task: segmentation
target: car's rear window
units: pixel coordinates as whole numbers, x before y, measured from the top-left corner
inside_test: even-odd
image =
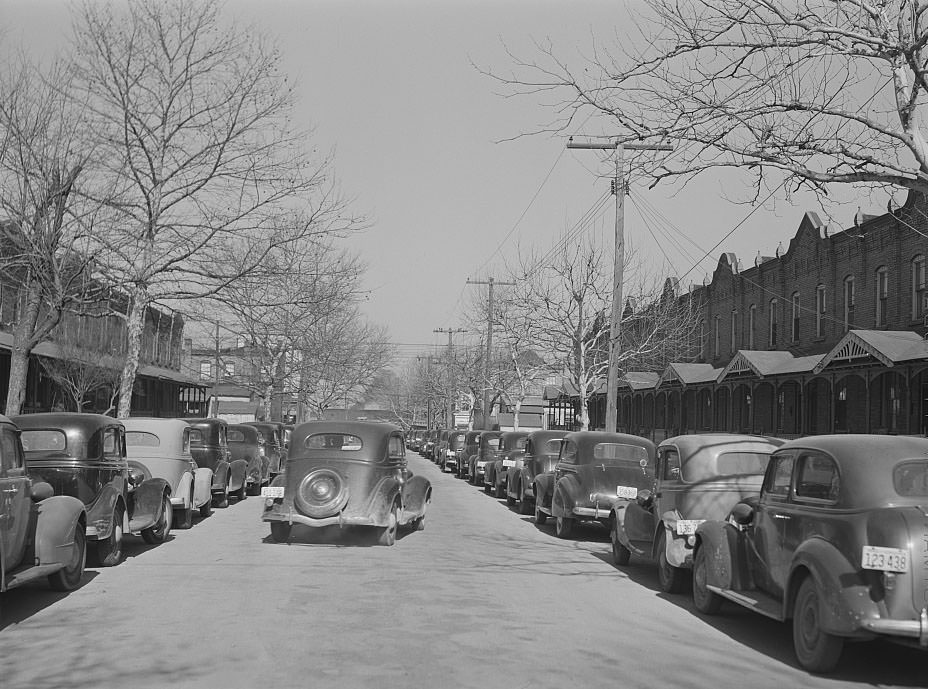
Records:
[[[633,461],[643,466],[648,462],[648,454],[646,449],[641,446],[616,443],[598,443],[594,446],[593,453],[593,460],[612,460]],[[640,464],[643,459],[644,464]]]
[[[742,452],[725,452],[718,455],[717,469],[719,476],[738,475],[764,475],[770,458],[770,454],[764,453]]]
[[[361,438],[350,434],[330,433],[321,433],[311,435],[306,438],[304,443],[306,448],[312,450],[329,450],[352,451],[360,450],[363,446]]]
[[[515,441],[510,440],[510,441],[507,445],[507,449],[516,449],[518,450],[525,449],[527,441],[527,437],[522,437],[515,439]]]
[[[160,447],[160,438],[155,433],[140,431],[126,431],[125,435],[126,441],[126,445],[130,447]]]
[[[239,429],[228,429],[227,440],[229,442],[245,442],[246,439],[243,431]]]
[[[928,497],[928,460],[917,459],[902,462],[896,465],[893,471],[894,488],[900,496],[913,497]]]
[[[493,438],[488,438],[486,444],[489,449],[496,450],[500,448],[501,437],[495,437]]]
[[[463,434],[459,434],[451,437],[450,442],[450,447],[453,449],[458,449],[464,446],[464,440],[465,438]]]
[[[29,451],[62,451],[66,449],[66,437],[63,431],[57,430],[24,430],[21,434],[21,439],[24,450]]]
[[[538,454],[551,454],[555,455],[559,453],[562,441],[561,439],[551,439],[542,443],[538,450]]]

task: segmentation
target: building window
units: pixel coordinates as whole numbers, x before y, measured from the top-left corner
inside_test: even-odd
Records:
[[[212,377],[212,366],[210,361],[202,361],[200,364],[200,380],[210,380]]]
[[[756,305],[752,304],[749,308],[748,323],[748,350],[754,350],[755,344],[755,335],[756,313]]]
[[[777,345],[778,309],[778,300],[775,298],[769,302],[769,312],[768,347],[771,349],[775,349]]]
[[[737,322],[738,312],[734,308],[731,312],[730,333],[730,352],[733,354],[737,349]]]
[[[826,289],[824,285],[818,285],[816,289],[816,337],[821,338],[823,335],[823,327],[826,316]]]
[[[800,300],[800,295],[798,291],[792,294],[791,301],[791,310],[792,314],[791,323],[791,342],[799,342],[800,338],[800,315],[801,311]]]
[[[234,362],[226,362],[224,368],[225,366],[225,371],[224,376],[227,378],[234,378],[235,374],[235,366]]]
[[[919,255],[914,258],[912,262],[912,320],[920,320],[928,316],[928,303],[925,302],[928,298],[928,291],[926,291],[926,259],[924,255]]]
[[[720,316],[716,315],[714,319],[714,357],[720,357]]]
[[[876,271],[876,294],[875,323],[876,327],[881,327],[887,325],[888,313],[888,272],[886,266],[881,266]]]
[[[854,280],[854,276],[847,276],[844,280],[844,327],[845,331],[849,330],[854,323],[855,295]]]

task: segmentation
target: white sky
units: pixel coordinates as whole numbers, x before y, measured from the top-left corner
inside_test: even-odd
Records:
[[[533,41],[552,40],[557,54],[573,66],[591,49],[593,36],[604,46],[622,37],[639,0],[232,0],[226,10],[248,24],[253,22],[278,38],[288,72],[297,79],[301,125],[315,129],[311,145],[322,151],[334,150],[340,188],[370,220],[371,228],[349,242],[369,265],[365,283],[371,293],[364,309],[372,321],[387,325],[402,355],[422,354],[430,345],[447,343],[447,336],[433,333],[436,328],[459,327],[462,302],[469,290],[466,279],[504,278],[503,258],[514,259],[518,245],[547,249],[556,237],[575,224],[609,186],[609,164],[593,151],[564,151],[566,137],[534,136],[500,142],[547,122],[553,114],[532,97],[502,98],[495,83],[478,72],[471,63],[506,73],[513,66],[503,44],[522,57],[534,57]],[[731,203],[725,196],[745,198],[748,192],[733,173],[724,179],[705,177],[685,188],[632,189],[633,198],[626,203],[626,240],[659,271],[670,260],[677,275],[692,269],[693,259],[682,255],[668,238],[651,237],[636,198],[643,198],[693,243],[707,251],[749,213],[752,207]],[[776,199],[758,211],[683,281],[700,283],[713,270],[722,251],[736,252],[743,265],[752,265],[757,250],[771,256],[781,240],[785,249],[806,210],[819,210],[809,198],[800,207]],[[8,40],[20,39],[28,51],[47,51],[66,39],[68,3],[58,0],[0,0],[0,22]],[[849,204],[836,215],[842,230],[850,225],[859,204],[874,214],[884,211],[868,200],[854,201],[852,189],[843,193]],[[589,231],[611,242],[614,212],[612,204]],[[558,157],[547,183],[532,201]],[[605,134],[598,129],[575,133]],[[690,243],[690,254],[702,254]]]

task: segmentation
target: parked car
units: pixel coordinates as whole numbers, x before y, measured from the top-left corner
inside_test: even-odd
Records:
[[[631,554],[657,562],[661,588],[666,592],[680,592],[687,582],[692,564],[694,535],[697,525],[708,519],[724,519],[738,501],[758,495],[770,455],[782,444],[783,440],[747,435],[707,434],[678,436],[664,440],[657,448],[654,490],[639,490],[635,501],[618,504],[612,512],[611,537],[614,561],[619,565],[628,565]]]
[[[438,433],[432,456],[432,461],[440,466],[445,456],[451,431],[448,429],[441,429]]]
[[[597,431],[578,431],[566,434],[561,444],[558,460],[553,471],[535,476],[534,484],[536,524],[544,524],[549,516],[555,517],[555,534],[561,538],[570,538],[577,521],[597,521],[608,526],[611,514],[616,506],[636,498],[639,490],[653,488],[654,478],[655,444],[641,436]]]
[[[468,478],[469,482],[475,485],[483,485],[484,480],[485,468],[487,464],[496,460],[499,456],[500,448],[501,431],[483,431],[479,437],[477,452],[469,459]]]
[[[407,449],[417,452],[419,451],[421,442],[423,435],[423,430],[410,430],[407,437]]]
[[[520,460],[524,454],[528,431],[506,431],[501,434],[499,453],[495,460],[485,465],[484,480],[485,490],[498,498],[505,497],[506,483],[509,470]]]
[[[464,450],[464,446],[466,434],[466,431],[453,431],[449,434],[447,446],[444,452],[444,456],[440,459],[439,464],[441,470],[456,473],[458,466],[461,461]]]
[[[514,465],[510,467],[507,476],[506,496],[508,505],[515,506],[520,514],[527,515],[534,513],[534,479],[536,475],[552,471],[557,461],[561,443],[566,431],[538,430],[529,433],[526,438],[525,448],[522,457],[516,457]]]
[[[266,499],[262,520],[269,522],[273,541],[288,541],[293,523],[316,527],[332,525],[370,527],[376,531],[380,545],[394,545],[399,528],[422,529],[431,496],[431,484],[426,478],[414,475],[407,467],[402,430],[390,424],[367,422],[312,421],[298,425],[292,434],[291,455],[285,472],[276,478],[264,492]]]
[[[126,449],[130,468],[137,467],[143,472],[146,478],[159,477],[166,480],[171,490],[170,501],[173,509],[172,524],[175,528],[188,529],[192,526],[194,510],[202,517],[208,517],[212,510],[212,491],[213,471],[207,467],[198,467],[192,456],[190,439],[193,428],[181,419],[133,417],[122,421],[125,429]]]
[[[0,537],[0,593],[42,577],[46,578],[51,588],[62,591],[72,590],[79,585],[84,571],[86,552],[86,513],[83,503],[74,496],[54,495],[53,487],[46,482],[32,480],[28,473],[28,467],[20,441],[20,431],[7,417],[0,415]]]
[[[791,620],[794,651],[801,667],[814,672],[826,672],[836,667],[845,641],[881,637],[925,650],[928,642],[928,438],[851,434],[804,437],[784,443],[770,458],[759,496],[736,504],[727,520],[709,520],[696,529],[692,596],[697,609],[708,614],[716,613],[725,599],[780,621]]]
[[[432,459],[433,450],[437,436],[437,430],[433,429],[428,431],[420,450],[420,454],[427,459]]]
[[[191,453],[199,467],[209,467],[213,472],[213,481],[211,490],[213,497],[213,506],[223,508],[228,506],[230,494],[241,500],[246,496],[247,462],[241,459],[232,461],[227,436],[227,422],[217,418],[192,418],[186,420],[196,432],[191,433]]]
[[[167,538],[172,522],[171,487],[164,478],[148,477],[137,468],[130,470],[127,458],[123,424],[115,418],[97,414],[61,412],[28,414],[13,417],[12,421],[20,428],[30,477],[51,484],[55,495],[69,495],[81,501],[87,513],[85,535],[93,544],[93,552],[99,566],[115,566],[123,559],[123,536],[125,532],[141,535],[147,543],[161,543]]]
[[[468,479],[472,460],[479,451],[479,441],[482,434],[486,432],[482,430],[474,430],[466,433],[465,438],[463,451],[458,465],[456,474],[458,478]]]
[[[282,424],[270,422],[246,422],[246,425],[250,425],[258,430],[260,434],[259,438],[261,445],[269,466],[269,474],[271,480],[278,474],[281,473],[286,460],[283,453]]]
[[[232,461],[243,460],[247,462],[246,477],[246,494],[251,495],[260,495],[261,488],[270,482],[270,463],[266,450],[266,442],[261,432],[255,426],[247,424],[230,424],[227,428],[227,438]]]

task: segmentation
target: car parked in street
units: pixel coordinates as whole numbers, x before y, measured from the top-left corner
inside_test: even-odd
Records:
[[[9,418],[0,415],[0,593],[40,578],[45,578],[51,588],[61,591],[72,590],[79,585],[84,572],[86,553],[86,511],[83,503],[75,497],[66,495],[55,495],[53,487],[48,483],[30,478],[26,459],[19,439],[20,431]]]
[[[261,488],[270,482],[270,461],[267,455],[265,439],[261,431],[253,425],[247,424],[230,424],[227,429],[227,439],[231,455],[231,461],[242,460],[247,461],[246,476],[246,495],[260,495]]]
[[[736,434],[690,434],[666,439],[657,446],[654,490],[640,489],[635,500],[618,504],[612,511],[610,533],[614,560],[617,565],[627,565],[631,555],[657,562],[661,588],[666,592],[680,592],[686,584],[691,570],[695,528],[706,519],[724,519],[738,501],[758,495],[770,455],[784,442],[778,439]]]
[[[561,444],[558,460],[553,471],[537,475],[534,480],[535,508],[535,522],[543,525],[549,516],[555,518],[555,534],[561,538],[571,538],[577,521],[596,521],[608,526],[615,506],[636,499],[639,490],[652,489],[654,481],[655,444],[640,436],[599,431],[578,431],[566,434]]]
[[[445,456],[448,445],[450,435],[452,431],[448,429],[441,429],[438,434],[432,455],[432,461],[436,464],[440,466]]]
[[[212,496],[211,491],[213,472],[207,467],[198,467],[190,451],[192,427],[181,419],[132,417],[122,421],[125,431],[127,457],[130,468],[137,467],[143,472],[146,478],[159,477],[167,481],[171,489],[170,501],[173,509],[172,528],[187,529],[192,527],[194,511],[201,517],[208,517],[212,510]]]
[[[268,466],[269,479],[273,479],[278,474],[282,472],[285,460],[282,424],[271,422],[256,422],[245,422],[245,424],[254,427],[259,433],[259,440],[260,450],[266,459]]]
[[[529,515],[534,513],[534,477],[552,471],[557,461],[561,442],[567,431],[549,430],[537,430],[529,433],[526,438],[524,453],[521,458],[515,458],[515,464],[508,470],[506,490],[507,504],[515,507],[520,514]]]
[[[805,437],[786,442],[771,455],[759,496],[737,503],[726,520],[709,520],[697,526],[693,576],[693,599],[698,611],[713,615],[725,599],[777,620],[791,620],[794,651],[801,667],[813,672],[828,672],[837,666],[845,641],[882,638],[925,650],[928,646],[928,439],[919,437],[844,434]]]
[[[501,431],[485,431],[480,434],[478,443],[477,452],[470,458],[467,476],[470,483],[477,486],[483,486],[486,465],[494,461],[499,457],[500,447]]]
[[[199,467],[209,467],[213,472],[213,481],[211,489],[214,507],[224,508],[228,506],[230,494],[241,500],[245,498],[247,483],[247,462],[241,459],[232,461],[227,436],[227,421],[216,418],[191,418],[186,420],[195,431],[191,434],[191,453]]]
[[[479,450],[479,440],[482,434],[488,431],[480,430],[474,430],[466,432],[465,437],[463,451],[457,469],[456,474],[458,478],[469,479],[470,466],[472,460]]]
[[[293,523],[318,528],[335,524],[341,527],[359,526],[372,528],[381,545],[394,545],[399,528],[422,529],[432,492],[430,482],[422,476],[415,475],[408,469],[402,430],[390,424],[367,422],[312,421],[298,425],[292,434],[291,455],[285,472],[274,480],[263,492],[266,499],[262,519],[270,524],[272,539],[278,542],[288,541]]]
[[[444,455],[439,459],[439,465],[442,471],[448,471],[452,473],[456,473],[458,466],[462,459],[466,434],[464,430],[457,430],[449,433],[447,445],[444,451]]]
[[[161,543],[167,538],[172,522],[171,487],[163,477],[148,477],[138,468],[129,469],[123,425],[118,419],[98,414],[65,412],[22,414],[11,419],[20,429],[30,477],[51,484],[55,495],[68,495],[82,501],[87,514],[85,535],[93,545],[92,551],[99,566],[115,566],[123,560],[123,536],[126,532],[140,535],[148,543]]]
[[[499,499],[505,496],[507,478],[509,470],[521,461],[525,451],[526,439],[529,431],[504,431],[500,437],[500,446],[497,458],[486,465],[484,473],[484,486],[486,491]]]

